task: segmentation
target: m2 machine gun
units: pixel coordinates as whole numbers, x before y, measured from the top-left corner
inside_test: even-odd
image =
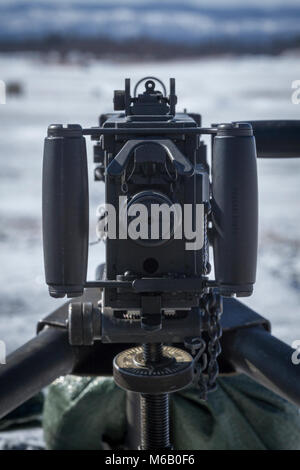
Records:
[[[176,113],[175,79],[170,79],[169,94],[161,81],[153,77],[147,77],[137,82],[132,96],[130,80],[125,79],[125,90],[116,90],[114,96],[114,113],[100,115],[98,127],[85,129],[78,125],[50,125],[45,141],[43,171],[43,241],[46,279],[51,297],[66,297],[73,299],[39,322],[37,336],[9,357],[6,366],[0,369],[0,415],[4,415],[61,375],[72,373],[80,375],[113,375],[116,384],[127,392],[128,447],[143,449],[172,449],[169,426],[169,395],[191,385],[195,386],[203,400],[215,389],[219,368],[224,371],[241,371],[300,406],[300,369],[291,364],[292,349],[271,335],[269,322],[234,298],[252,295],[256,275],[258,218],[257,157],[300,157],[300,121],[265,121],[224,123],[207,128],[201,127],[201,114]],[[85,135],[94,141],[95,180],[105,184],[105,201],[98,213],[97,232],[106,249],[105,263],[99,265],[95,281],[87,281],[89,234],[89,208],[88,173]],[[206,135],[211,135],[211,166],[207,160],[207,148],[201,137]],[[210,246],[213,253],[214,275],[210,276]]]

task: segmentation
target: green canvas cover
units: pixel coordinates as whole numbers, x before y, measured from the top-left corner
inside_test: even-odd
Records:
[[[200,399],[194,387],[171,395],[170,406],[172,425],[172,441],[176,450],[247,449],[300,449],[300,416],[297,408],[244,375],[218,377],[218,389],[209,395],[207,403]],[[43,424],[46,444],[49,449],[104,449],[109,445],[118,448],[124,446],[126,427],[125,407],[126,393],[116,386],[111,378],[98,378],[67,376],[56,380],[51,386],[45,402]]]

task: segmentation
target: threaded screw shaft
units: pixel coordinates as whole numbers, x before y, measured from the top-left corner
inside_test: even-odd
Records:
[[[169,395],[167,394],[154,395],[148,394],[143,394],[140,399],[141,409],[141,448],[145,450],[170,448],[169,421]]]
[[[145,450],[170,448],[169,412],[169,395],[165,393],[165,394],[140,394],[141,418],[141,449]],[[145,362],[159,363],[163,357],[163,344],[144,344],[143,347],[144,358]]]
[[[162,361],[163,355],[163,345],[160,343],[147,344],[149,343],[143,345],[143,351],[144,359],[146,363],[151,362],[153,363]]]

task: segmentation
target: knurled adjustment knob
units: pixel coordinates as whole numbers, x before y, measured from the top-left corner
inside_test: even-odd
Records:
[[[92,302],[73,302],[69,304],[68,311],[68,324],[69,342],[71,346],[91,346],[96,339],[100,339],[101,335],[101,318],[100,309],[93,307]]]
[[[113,372],[115,383],[123,389],[140,393],[154,394],[171,393],[183,389],[192,383],[193,377],[193,358],[189,353],[181,349],[170,346],[163,346],[163,357],[160,363],[151,364],[145,363],[143,351],[143,347],[138,346],[124,351],[116,356],[113,363]]]
[[[114,110],[117,111],[121,111],[125,109],[125,91],[123,90],[115,90],[114,93],[114,100],[113,98],[114,106]]]

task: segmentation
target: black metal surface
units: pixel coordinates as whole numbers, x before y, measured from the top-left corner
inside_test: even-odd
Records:
[[[69,306],[72,302],[72,300],[66,302],[60,306],[48,315],[39,321],[37,327],[37,333],[41,332],[45,326],[50,326],[62,328],[67,328],[67,324],[68,316]],[[91,288],[86,288],[82,297],[76,299],[77,302],[91,302],[96,307],[101,296],[101,292],[99,288]]]
[[[132,344],[106,344],[96,341],[92,347],[70,347],[68,343],[68,334],[66,323],[69,301],[41,322],[39,326],[40,333],[33,339],[9,356],[7,360],[7,364],[0,367],[0,417],[4,416],[49,384],[58,376],[70,373],[81,375],[111,375],[113,357]],[[298,366],[292,364],[291,357],[294,351],[290,346],[275,338],[269,333],[270,325],[268,321],[240,302],[232,298],[224,299],[224,312],[221,319],[223,331],[221,362],[220,362],[221,372],[237,370],[251,376],[255,380],[292,402],[300,406],[300,370]],[[85,300],[95,301],[98,297],[97,290],[91,289],[86,293]]]
[[[68,339],[66,330],[50,328],[46,328],[43,332],[7,357],[7,364],[0,366],[0,418],[4,416],[13,410],[61,375],[67,374],[71,372],[76,361],[76,355],[68,343]]]
[[[170,444],[170,438],[169,399],[169,395],[166,393],[158,395],[141,394],[140,399],[140,411],[141,449],[143,450],[160,449],[169,448]],[[143,344],[143,358],[146,364],[150,364],[153,369],[164,360],[163,351],[163,346],[160,342],[155,344]]]
[[[119,236],[108,236],[106,242],[106,277],[111,281],[127,274],[131,281],[138,279],[133,291],[117,289],[104,284],[103,307],[122,311],[139,309],[141,305],[141,294],[157,292],[161,294],[162,307],[166,309],[187,309],[197,305],[197,293],[202,291],[201,276],[206,273],[207,250],[208,246],[201,243],[195,251],[189,246],[185,251],[186,239],[175,235],[174,218],[179,224],[177,210],[170,222],[170,235],[165,238],[160,232],[157,237],[150,234],[155,225],[151,216],[145,226],[145,233],[140,236],[123,236],[122,232],[127,232],[128,222],[127,214],[133,209],[137,202],[147,209],[164,204],[175,210],[175,205],[194,204],[206,203],[198,212],[199,224],[204,227],[208,211],[209,194],[203,201],[204,187],[208,186],[208,171],[195,169],[195,157],[200,145],[197,136],[203,129],[198,129],[196,120],[186,113],[172,114],[176,99],[173,79],[170,83],[170,94],[166,98],[154,90],[154,81],[148,80],[145,84],[145,91],[135,98],[130,95],[129,79],[125,87],[125,113],[117,113],[106,120],[101,129],[90,129],[93,137],[103,132],[102,141],[106,154],[105,167],[106,172],[105,185],[105,202],[115,208]],[[170,277],[199,276],[200,282],[193,283],[192,296],[185,288],[190,289],[192,281],[166,282],[162,277]],[[139,280],[143,277],[156,276],[155,280]],[[196,232],[202,234],[204,230],[200,229]],[[100,220],[100,228],[103,221],[103,216]]]
[[[155,337],[153,333],[148,337],[143,329],[140,333],[144,334],[144,339],[138,332],[140,329],[138,322],[133,322],[125,327],[131,329],[122,331],[119,324],[120,334],[119,343],[125,343],[128,348],[128,343],[157,342],[162,342],[167,343],[171,342],[180,343],[181,339],[176,339],[179,327],[182,332],[182,338],[190,336],[189,331],[190,327],[195,334],[199,329],[201,325],[201,320],[194,310],[190,313],[187,321],[182,321],[174,319],[167,320],[170,324],[163,326],[163,329],[155,332]],[[248,328],[252,326],[262,325],[267,331],[271,330],[270,322],[253,310],[234,298],[223,298],[223,313],[221,317],[221,325],[224,332],[231,330],[243,328]],[[50,326],[62,328],[67,328],[68,311],[71,301],[68,301],[43,319],[38,323],[37,332],[39,333],[46,326]],[[80,300],[93,303],[96,306],[100,297],[100,293],[98,289],[86,289],[84,295]],[[110,320],[107,318],[102,320],[108,322]],[[176,337],[172,339],[172,334]],[[98,348],[98,344],[94,347]]]
[[[92,346],[70,347],[68,339],[68,330],[56,325],[55,327],[45,327],[37,336],[8,356],[6,365],[0,366],[0,419],[33,396],[39,391],[50,384],[58,377],[68,374],[98,376],[112,376],[112,359],[125,348],[125,344],[104,344],[98,341]]]
[[[163,356],[163,345],[160,343],[156,343],[150,344],[148,343],[143,345],[143,350],[144,358],[146,363],[151,362],[159,362],[162,360]]]
[[[43,242],[45,273],[46,282],[49,287],[49,294],[54,297],[73,297],[82,295],[87,271],[89,226],[89,208],[88,177],[86,145],[81,126],[73,124],[64,129],[68,131],[68,136],[64,137],[60,136],[62,125],[58,124],[49,127],[44,147],[42,196],[43,228]]]
[[[273,336],[260,326],[250,328],[238,329],[234,331],[229,331],[223,335],[222,342],[222,353],[224,358],[235,367],[237,371],[245,373],[261,384],[300,407],[300,368],[292,363],[292,355],[294,351],[291,347]]]
[[[155,395],[145,394],[140,397],[141,413],[141,450],[167,449],[170,448],[169,414],[169,395],[167,394]]]
[[[218,133],[214,140],[212,158],[212,204],[213,244],[215,278],[218,282],[221,295],[228,296],[235,294],[239,297],[248,296],[252,294],[256,276],[258,228],[258,200],[257,163],[255,141],[250,124],[246,123],[237,123],[235,124],[222,124],[218,126]]]
[[[106,287],[107,288],[119,288],[128,289],[132,288],[132,282],[130,282],[114,280],[108,281],[110,280],[103,280],[99,281],[86,281],[85,283],[85,287],[90,288],[102,288]]]
[[[102,343],[135,343],[139,344],[147,342],[148,343],[154,343],[161,342],[169,344],[174,343],[179,343],[183,342],[185,337],[189,337],[199,331],[201,327],[201,315],[199,314],[199,310],[195,309],[191,312],[182,318],[163,317],[162,322],[162,328],[154,331],[141,328],[140,320],[135,320],[130,323],[123,320],[116,322],[112,316],[107,315],[102,317]]]
[[[204,283],[202,278],[198,277],[191,277],[189,278],[182,278],[178,279],[174,278],[145,278],[137,279],[133,281],[133,288],[136,292],[140,293],[147,292],[171,292],[175,291],[194,292],[199,292],[203,289]]]
[[[148,348],[145,355],[144,347],[140,346],[133,348],[124,350],[113,359],[113,375],[116,384],[125,390],[146,394],[159,394],[175,392],[184,388],[191,384],[193,379],[193,363],[191,355],[184,350],[170,346],[163,346],[163,355],[160,361],[145,361],[145,357],[149,357],[149,352],[154,357],[151,347]],[[158,352],[157,347],[153,348]]]
[[[71,346],[92,346],[95,340],[101,339],[101,312],[99,308],[95,308],[91,302],[74,302],[69,305],[68,320],[68,326],[69,342]]]
[[[137,140],[133,139],[126,142],[122,148],[107,167],[107,174],[111,176],[121,176],[124,172],[131,154],[134,149],[148,144],[157,148],[164,150],[168,156],[171,162],[173,162],[178,173],[183,175],[190,176],[194,173],[194,168],[191,163],[171,140],[167,139],[160,140],[156,139],[146,140]]]
[[[249,121],[252,126],[256,141],[257,151],[257,156],[260,158],[296,158],[300,157],[300,120],[274,120],[266,121],[261,121]]]
[[[102,135],[167,135],[179,134],[198,135],[214,135],[218,132],[216,128],[200,128],[202,127],[193,128],[183,127],[185,128],[172,127],[164,128],[166,127],[145,128],[139,127],[131,128],[125,127],[127,128],[104,128],[97,127],[93,128],[82,129],[82,135],[89,135],[93,137],[99,137]],[[64,133],[61,135],[65,135]]]

